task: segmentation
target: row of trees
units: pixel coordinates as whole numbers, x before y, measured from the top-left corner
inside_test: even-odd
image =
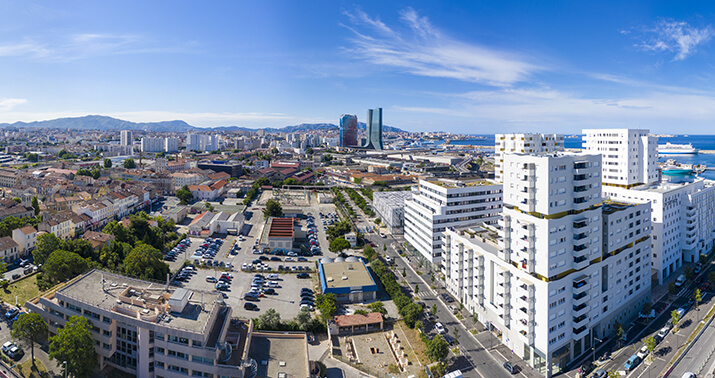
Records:
[[[364,196],[368,198],[372,201],[373,199],[373,192],[372,188],[368,187],[364,187],[359,190],[363,193]]]
[[[354,189],[350,188],[344,188],[348,195],[355,203],[366,215],[370,217],[374,217],[375,215],[374,211],[371,209],[363,197],[359,194]]]
[[[265,185],[269,185],[270,183],[268,179],[264,177],[260,177],[262,178],[257,179],[252,186],[252,188],[248,190],[243,201],[243,204],[247,206],[254,198],[258,195],[260,187]]]
[[[88,176],[94,178],[95,180],[100,178],[101,177],[101,173],[99,169],[95,168],[91,170],[87,168],[81,168],[76,171],[76,175],[81,176]]]
[[[420,316],[424,312],[422,306],[413,301],[411,297],[404,294],[395,276],[389,268],[381,260],[373,260],[371,263],[372,270],[375,272],[382,283],[386,291],[390,296],[397,307],[399,313],[403,318],[407,326],[411,328],[415,328]]]

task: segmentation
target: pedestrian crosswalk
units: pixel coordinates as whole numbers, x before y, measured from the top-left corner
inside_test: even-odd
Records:
[[[437,292],[435,290],[429,289],[420,289],[417,294],[412,293],[418,297],[423,298],[434,298],[438,296]]]

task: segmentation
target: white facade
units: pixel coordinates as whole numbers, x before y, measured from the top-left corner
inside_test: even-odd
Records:
[[[396,191],[392,192],[373,192],[373,207],[390,234],[402,234],[404,229],[404,214],[405,202],[412,198],[412,193],[408,191]]]
[[[504,170],[503,163],[504,155],[510,153],[544,153],[564,150],[564,139],[563,135],[555,134],[521,133],[516,133],[512,134],[495,134],[495,180],[502,183]]]
[[[652,228],[651,235],[652,267],[660,284],[685,262],[697,262],[700,254],[709,254],[712,249],[715,239],[715,189],[715,182],[701,180],[687,183],[666,183],[637,187],[630,189],[607,186],[603,187],[604,196],[620,201],[635,203],[650,203]]]
[[[167,152],[178,152],[179,148],[179,139],[177,138],[170,138],[168,137],[164,139],[164,151]]]
[[[604,185],[622,186],[628,188],[638,185],[657,182],[660,178],[657,163],[658,156],[657,147],[658,138],[649,136],[649,130],[645,129],[586,129],[582,131],[585,135],[583,145],[587,153],[602,154],[602,177]]]
[[[405,239],[425,258],[431,262],[437,264],[442,260],[442,245],[441,234],[449,227],[458,227],[476,222],[495,223],[502,206],[502,186],[488,181],[468,181],[440,179],[438,180],[420,180],[417,188],[413,192],[412,199],[405,202],[405,220],[404,227]]]
[[[219,144],[219,136],[217,135],[196,134],[188,133],[187,136],[187,150],[208,151],[218,150]]]
[[[498,227],[482,225],[444,231],[444,272],[448,290],[500,338],[502,342],[542,374],[548,377],[563,371],[567,364],[591,350],[593,337],[601,338],[612,333],[615,320],[625,324],[635,317],[650,295],[649,209],[647,205],[602,204],[600,190],[600,155],[525,155],[505,154],[504,209]]]
[[[122,130],[120,134],[120,145],[123,146],[130,146],[133,144],[132,133],[130,130]]]
[[[141,140],[141,152],[160,152],[164,151],[164,138],[157,138],[143,137]]]

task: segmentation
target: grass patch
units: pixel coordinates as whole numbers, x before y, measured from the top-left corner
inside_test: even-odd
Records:
[[[15,368],[20,374],[22,376],[26,378],[43,378],[50,377],[50,375],[47,371],[42,362],[35,358],[35,366],[32,365],[32,360],[29,360],[21,364],[18,364]]]
[[[465,319],[464,318],[462,314],[458,312],[456,315],[455,315],[457,319],[461,320]]]
[[[14,305],[17,297],[17,304],[21,306],[28,300],[39,295],[39,289],[37,285],[37,274],[33,274],[32,276],[28,277],[9,285],[6,290],[0,289],[0,300],[9,304]]]
[[[454,355],[458,355],[460,354],[460,350],[459,347],[454,347],[456,348],[452,348],[451,351]]]
[[[476,335],[478,332],[478,330],[476,329],[471,329],[468,331],[474,335]]]
[[[395,323],[400,326],[405,335],[417,358],[423,366],[429,363],[429,360],[426,354],[426,347],[424,343],[421,339],[418,330],[409,328],[405,324],[403,320],[401,320]]]

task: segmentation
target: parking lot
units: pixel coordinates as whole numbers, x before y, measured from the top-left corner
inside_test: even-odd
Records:
[[[247,209],[246,228],[249,232],[239,240],[237,236],[216,235],[211,239],[220,239],[224,241],[212,260],[233,264],[233,269],[223,269],[213,266],[209,269],[197,265],[198,272],[190,275],[181,285],[187,288],[198,291],[216,291],[216,283],[206,281],[207,275],[218,279],[223,271],[227,271],[234,276],[227,290],[223,291],[226,295],[224,301],[233,308],[234,317],[255,318],[269,308],[273,308],[278,311],[283,319],[291,319],[300,312],[300,293],[302,288],[317,289],[318,285],[316,270],[316,261],[322,256],[335,257],[334,253],[328,251],[327,239],[319,213],[337,213],[333,204],[319,204],[313,198],[304,210],[306,214],[310,213],[314,216],[316,241],[323,255],[319,256],[278,256],[267,254],[253,254],[253,247],[263,231],[265,221],[260,204]],[[272,273],[277,273],[279,278],[265,281],[277,281],[278,285],[275,289],[276,295],[267,295],[254,302],[259,309],[254,311],[244,309],[244,294],[249,291],[255,274],[261,274],[266,277]],[[183,264],[185,255],[189,261],[194,262],[193,254],[205,241],[200,238],[191,238],[191,245],[173,261],[168,261],[172,272],[176,272]],[[253,261],[271,269],[264,271],[241,271],[244,263],[253,267],[257,266]],[[300,279],[296,276],[302,272],[309,272],[309,278]],[[238,246],[235,254],[229,253],[236,242]],[[281,264],[288,271],[277,271]],[[303,220],[300,225],[304,228],[308,225]],[[335,223],[339,220],[337,216],[333,219]],[[296,271],[290,271],[294,266]]]

